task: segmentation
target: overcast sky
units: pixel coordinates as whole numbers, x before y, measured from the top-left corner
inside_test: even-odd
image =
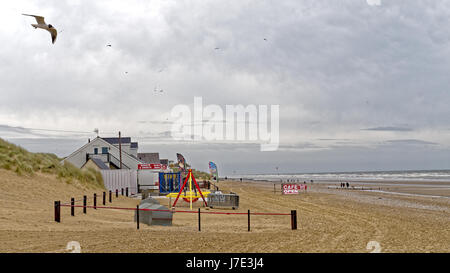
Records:
[[[3,1],[1,10],[0,39],[0,137],[22,146],[34,152],[52,152],[63,158],[95,136],[94,128],[98,128],[101,136],[115,136],[119,130],[139,143],[139,152],[160,152],[161,158],[175,159],[178,151],[196,168],[207,170],[209,160],[216,162],[221,175],[237,173],[275,173],[278,166],[280,172],[309,172],[413,169],[450,169],[450,1],[381,0],[381,5],[369,5],[366,0],[204,1],[76,1],[47,0],[43,1]],[[185,104],[192,107],[194,96],[203,98],[203,105],[216,104],[225,109],[225,105],[279,105],[280,146],[276,152],[261,152],[258,143],[180,142],[172,139],[170,133],[173,117],[169,114],[176,105]],[[21,13],[41,15],[60,32],[53,45],[48,32],[30,27],[36,20]],[[50,129],[55,131],[26,129]]]

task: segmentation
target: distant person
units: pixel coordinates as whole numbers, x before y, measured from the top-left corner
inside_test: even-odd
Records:
[[[346,185],[348,189],[349,187],[349,183],[347,181]]]
[[[240,182],[244,181],[242,180],[244,179],[240,178]]]

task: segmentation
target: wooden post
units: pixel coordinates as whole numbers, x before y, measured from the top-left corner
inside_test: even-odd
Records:
[[[137,205],[136,208],[136,216],[137,228],[139,231],[139,205]]]
[[[83,197],[83,213],[86,214],[87,199],[87,197],[85,194]]]
[[[120,169],[123,169],[122,162],[122,153],[121,138],[121,133],[119,130],[119,153],[120,165]]]
[[[103,192],[103,200],[102,204],[105,205],[106,205],[106,192]]]
[[[112,201],[112,192],[110,189],[109,194],[109,203],[113,202]]]
[[[297,211],[295,210],[291,210],[291,226],[292,230],[296,230],[297,228]]]
[[[75,211],[74,213],[75,207],[74,208],[75,203],[75,199],[73,198],[71,198],[71,216],[75,216]]]
[[[54,215],[55,221],[59,223],[60,221],[60,201],[55,201],[54,204]]]
[[[250,217],[251,213],[250,215],[250,210],[248,210],[248,230],[250,233]]]
[[[96,204],[97,204],[96,200],[97,196],[95,192],[94,194],[93,204],[95,210],[96,208]]]
[[[130,196],[129,195],[129,191],[127,186],[126,188],[126,197]]]
[[[199,207],[198,210],[198,230],[201,231],[201,211]]]

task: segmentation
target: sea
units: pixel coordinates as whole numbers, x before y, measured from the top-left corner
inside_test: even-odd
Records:
[[[298,181],[302,182],[305,181],[310,182],[311,180],[315,181],[394,181],[412,181],[423,182],[427,181],[432,182],[450,182],[450,170],[408,170],[406,171],[369,171],[347,172],[335,172],[309,173],[259,174],[237,174],[228,176],[228,178],[253,180],[273,182],[286,181]]]

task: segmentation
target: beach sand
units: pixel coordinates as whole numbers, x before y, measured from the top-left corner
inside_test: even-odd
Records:
[[[142,252],[165,253],[179,252],[284,253],[317,252],[371,252],[366,248],[369,241],[378,241],[382,252],[450,252],[450,199],[400,195],[351,190],[329,189],[327,184],[308,184],[308,191],[297,195],[281,195],[280,188],[274,193],[274,184],[269,182],[223,181],[217,183],[221,191],[238,193],[241,205],[238,210],[202,208],[200,202],[195,203],[194,211],[201,207],[202,211],[250,212],[264,212],[287,213],[297,209],[298,221],[298,230],[291,230],[290,216],[280,215],[273,216],[251,215],[251,231],[247,232],[247,215],[214,215],[202,214],[202,231],[198,231],[197,214],[175,212],[172,227],[141,225],[138,231],[133,220],[134,211],[101,209],[89,209],[84,215],[81,208],[76,208],[76,216],[70,216],[70,207],[62,208],[61,223],[54,222],[53,201],[70,202],[70,196],[80,200],[84,194],[91,196],[95,191],[99,197],[97,204],[101,204],[101,189],[91,189],[78,185],[68,185],[49,175],[39,174],[33,177],[20,177],[10,171],[0,170],[0,188],[2,192],[0,199],[0,252],[67,252],[66,246],[69,241],[80,242],[81,252]],[[134,208],[140,200],[121,196],[113,199],[113,206]],[[182,201],[179,210],[189,210],[188,204]],[[161,204],[167,205],[168,199],[161,198]]]

